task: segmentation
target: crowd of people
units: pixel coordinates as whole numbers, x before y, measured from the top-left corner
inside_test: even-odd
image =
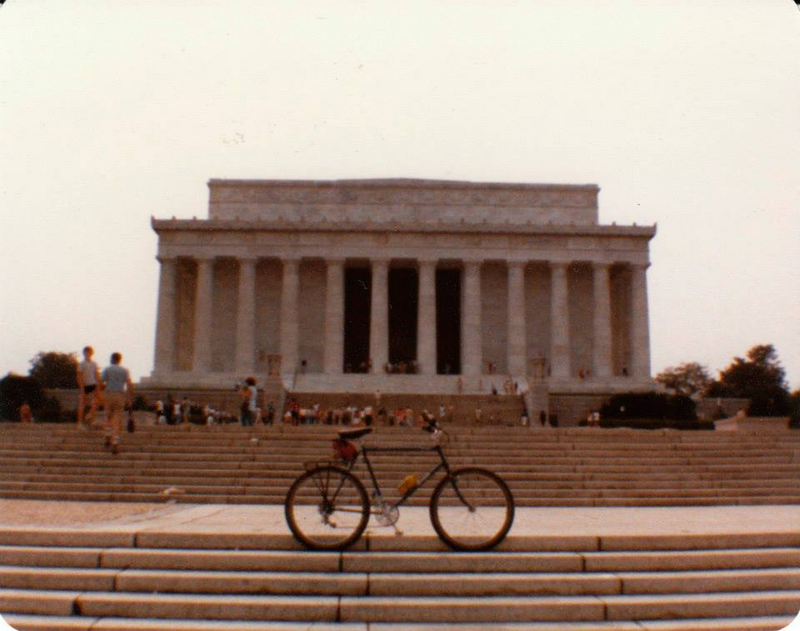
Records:
[[[446,408],[443,404],[439,408],[439,417],[425,409],[417,412],[410,408],[399,407],[393,410],[389,410],[384,406],[380,405],[380,397],[378,396],[376,405],[357,406],[348,403],[343,406],[331,407],[323,410],[318,403],[308,407],[301,407],[297,399],[290,399],[287,403],[286,410],[282,418],[283,423],[294,425],[315,424],[357,426],[370,426],[374,424],[389,426],[407,426],[422,425],[425,418],[432,418],[436,417],[444,421],[453,421],[453,405]]]
[[[375,391],[375,405],[360,406],[349,404],[322,409],[318,403],[303,408],[297,399],[288,400],[284,411],[277,410],[273,400],[260,407],[257,383],[255,377],[248,377],[234,388],[240,401],[238,413],[216,408],[209,404],[192,401],[186,395],[179,401],[169,393],[165,400],[157,400],[149,409],[155,413],[156,424],[175,425],[194,423],[208,425],[238,423],[245,427],[281,423],[295,426],[320,424],[354,426],[379,424],[389,426],[408,426],[423,425],[426,418],[437,418],[444,422],[453,422],[455,415],[454,406],[439,405],[438,414],[425,409],[417,411],[407,407],[400,407],[390,410],[382,404],[380,391]],[[90,425],[98,409],[104,408],[106,412],[106,446],[115,454],[119,452],[123,411],[133,409],[133,388],[129,371],[121,365],[122,355],[116,352],[111,355],[109,366],[101,371],[93,358],[94,350],[88,346],[83,349],[83,360],[76,366],[79,395],[77,422],[80,430]],[[415,362],[407,363],[385,365],[386,373],[416,373]],[[509,378],[502,384],[505,394],[519,394],[519,385]],[[31,422],[30,407],[24,404],[19,410],[22,422]],[[483,422],[481,408],[475,408],[475,423]],[[524,425],[529,425],[528,416],[524,413],[520,421]],[[493,424],[499,420],[489,413],[488,423]],[[546,416],[538,420],[545,426]],[[496,395],[498,390],[492,385],[492,392]]]

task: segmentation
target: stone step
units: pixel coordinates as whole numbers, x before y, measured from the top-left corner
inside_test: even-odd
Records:
[[[595,572],[613,567],[617,571],[628,569],[650,569],[636,564],[643,557],[650,563],[655,557],[666,563],[683,563],[697,554],[719,555],[723,558],[752,558],[763,553],[774,559],[776,555],[785,555],[786,560],[795,561],[800,547],[800,532],[788,524],[785,532],[722,534],[679,534],[576,536],[540,536],[512,533],[497,550],[484,557],[481,553],[461,554],[448,552],[434,534],[408,534],[401,537],[393,536],[389,528],[367,534],[364,539],[369,542],[370,553],[362,558],[355,552],[344,552],[345,563],[361,558],[378,559],[410,559],[420,563],[418,556],[405,557],[397,554],[404,552],[433,552],[433,559],[471,559],[477,562],[483,558],[506,559],[499,552],[518,553],[567,552],[584,554],[588,566]],[[255,551],[259,552],[291,550],[301,554],[298,559],[319,557],[330,560],[335,553],[305,553],[289,533],[217,533],[204,530],[194,531],[149,528],[135,532],[110,526],[106,529],[80,530],[69,528],[0,527],[0,549],[3,554],[41,554],[50,547],[54,554],[95,555],[102,551],[104,559],[142,549],[156,555],[182,554],[188,550],[201,555],[209,551]],[[665,565],[663,569],[684,569],[681,565]],[[386,556],[377,555],[380,551],[392,553]],[[593,562],[611,564],[593,566]],[[5,563],[16,563],[2,557]],[[749,561],[744,567],[752,567]]]
[[[709,449],[732,446],[742,449],[753,447],[760,449],[770,446],[786,449],[797,449],[800,444],[800,436],[795,432],[783,432],[778,434],[735,432],[694,432],[631,430],[563,429],[544,429],[536,430],[518,427],[491,427],[475,428],[461,426],[449,428],[452,441],[466,441],[487,446],[521,441],[542,446],[561,443],[579,448],[589,448],[593,445],[615,445],[620,449],[630,446],[670,446],[678,449],[688,446]],[[314,425],[293,427],[287,426],[244,428],[234,425],[223,426],[167,426],[139,428],[132,437],[150,442],[187,440],[200,443],[211,439],[227,443],[239,442],[253,436],[276,442],[290,440],[298,442],[327,440],[345,426]],[[0,430],[17,441],[26,441],[34,444],[81,440],[86,436],[102,436],[102,427],[79,433],[72,424],[62,426],[46,424],[23,427],[17,424],[2,424]],[[395,427],[379,427],[373,436],[389,441],[406,440],[410,437],[419,436],[415,428]]]
[[[166,482],[159,485],[109,485],[33,483],[20,483],[18,487],[10,483],[0,484],[0,495],[9,498],[68,498],[85,500],[91,497],[111,496],[132,501],[150,501],[155,502],[173,499],[186,503],[202,500],[208,502],[218,498],[229,500],[239,500],[243,503],[283,503],[287,487],[261,487],[184,485],[172,487]],[[517,488],[513,483],[510,487],[518,505],[525,506],[547,501],[563,501],[567,506],[579,501],[647,502],[680,505],[699,503],[718,504],[794,502],[800,499],[800,491],[778,493],[773,489],[699,489],[695,488],[657,489],[572,489],[569,498],[564,497],[564,489],[537,489]],[[421,490],[407,502],[415,506],[427,503],[433,486]],[[390,484],[385,495],[389,499],[396,498],[397,494]]]
[[[681,495],[674,497],[613,497],[591,498],[580,496],[569,498],[562,497],[548,498],[535,497],[515,499],[517,507],[658,507],[748,505],[788,505],[800,503],[800,495],[772,495],[768,497],[689,497]],[[266,496],[255,495],[185,494],[168,496],[164,493],[62,492],[28,490],[24,491],[2,491],[0,497],[8,499],[49,500],[100,502],[120,502],[151,503],[162,502],[166,500],[189,504],[279,504],[283,502],[284,495]],[[407,504],[411,506],[426,506],[427,502],[424,497],[415,496]]]
[[[67,490],[78,485],[113,488],[118,492],[122,488],[145,491],[158,492],[169,485],[186,489],[212,488],[221,490],[225,488],[239,489],[230,493],[285,493],[294,477],[292,472],[270,472],[269,481],[254,478],[243,472],[233,475],[186,476],[185,472],[176,471],[150,475],[141,474],[124,476],[88,474],[60,475],[40,473],[3,474],[0,489],[34,489],[44,485],[49,489]],[[689,480],[654,480],[632,474],[626,479],[611,479],[594,475],[590,477],[576,474],[567,479],[552,479],[547,476],[538,476],[515,472],[506,472],[495,470],[503,476],[516,495],[537,495],[545,491],[618,491],[622,490],[659,491],[697,490],[722,495],[768,495],[780,489],[784,494],[796,490],[797,484],[792,478],[774,479],[765,478],[738,480],[703,479]],[[381,486],[389,490],[407,474],[408,466],[378,477]]]
[[[4,619],[19,631],[163,631],[167,630],[172,631],[309,631],[309,624],[305,622],[286,622],[218,621],[188,620],[141,618],[117,618],[109,617],[103,618],[80,616],[65,617],[61,616],[45,616],[10,614],[4,614]],[[314,622],[313,627],[314,631],[368,631],[368,625],[364,623],[324,623]],[[610,627],[608,631],[617,631]]]
[[[544,473],[576,473],[621,474],[636,472],[665,476],[695,474],[707,477],[711,474],[750,475],[763,474],[789,476],[800,473],[800,464],[778,462],[770,464],[753,462],[746,466],[738,464],[683,462],[656,465],[652,463],[640,464],[635,461],[611,461],[593,462],[585,459],[544,461],[540,459],[500,458],[496,459],[460,456],[448,457],[453,466],[479,465],[495,467],[499,470]],[[134,455],[127,452],[127,446],[123,444],[119,455],[115,457],[106,452],[101,459],[68,457],[2,460],[3,470],[9,467],[42,470],[85,469],[89,459],[91,468],[106,473],[114,470],[144,472],[154,469],[170,469],[229,470],[244,469],[252,471],[282,470],[288,467],[302,468],[304,462],[326,461],[331,459],[331,454],[328,450],[316,453],[313,457],[294,458],[222,459],[159,459],[146,454]],[[411,463],[421,466],[430,465],[436,462],[430,458],[380,459],[369,457],[375,468],[394,468]]]
[[[700,594],[583,597],[527,597],[445,598],[437,597],[415,598],[379,597],[361,598],[345,597],[341,599],[340,612],[342,621],[401,622],[477,622],[586,621],[607,619],[625,621],[659,618],[687,618],[780,615],[795,615],[800,598],[800,592],[774,592],[723,594]]]
[[[45,567],[139,569],[169,569],[279,572],[296,571],[385,573],[390,572],[582,572],[626,572],[800,568],[800,548],[759,548],[726,550],[590,552],[501,552],[464,554],[443,552],[356,552],[334,553],[291,551],[159,549],[145,548],[74,548],[31,546],[0,546],[0,564],[21,567]]]
[[[493,446],[477,443],[451,440],[446,446],[448,453],[458,454],[465,453],[489,456],[506,455],[533,455],[543,458],[604,458],[643,459],[654,457],[667,460],[677,458],[707,458],[711,460],[723,458],[781,458],[791,460],[797,457],[796,449],[754,447],[750,448],[733,449],[722,446],[715,450],[694,448],[690,446],[668,449],[659,449],[657,444],[644,449],[632,449],[630,445],[620,445],[619,450],[595,445],[590,448],[560,443],[556,445],[544,445],[509,439]],[[154,443],[126,433],[123,441],[134,451],[158,454],[215,453],[263,455],[314,453],[323,449],[329,449],[334,435],[324,440],[298,442],[254,437],[248,438],[229,444],[216,444],[211,439],[200,444],[184,441],[176,441],[170,444]],[[6,444],[0,451],[0,456],[7,457],[22,455],[48,454],[56,450],[74,454],[103,454],[103,434],[94,432],[71,443],[62,443],[27,445],[16,443]],[[371,438],[367,443],[367,447],[425,447],[431,444],[429,440],[413,440],[387,441]]]
[[[191,498],[209,498],[216,496],[241,499],[245,502],[260,503],[280,503],[284,501],[288,485],[260,486],[224,485],[175,484],[167,479],[158,484],[68,483],[36,482],[10,482],[0,483],[0,495],[7,497],[41,496],[46,497],[62,497],[94,495],[134,496],[149,497],[153,501],[176,499],[186,502]],[[737,502],[742,503],[800,499],[800,490],[787,490],[781,493],[772,488],[699,488],[695,486],[676,485],[672,489],[639,487],[635,488],[607,488],[601,485],[597,488],[530,488],[513,483],[509,483],[516,502],[521,505],[531,502],[549,500],[623,500],[677,501],[681,505],[703,501],[720,504]],[[427,502],[433,489],[432,485],[420,490],[409,502],[414,505]],[[396,498],[399,494],[393,489],[397,479],[381,480],[387,499]],[[563,498],[567,489],[571,498]],[[168,489],[178,489],[172,492]]]
[[[197,532],[146,528],[138,531],[0,527],[0,611],[9,611],[21,629],[242,629],[292,629],[305,622],[360,625],[359,629],[487,629],[634,630],[768,629],[789,622],[800,606],[800,532],[788,527],[786,533],[568,536],[511,536],[497,552],[472,554],[444,552],[435,536],[366,536],[363,543],[371,549],[332,553],[301,552],[289,534]]]
[[[700,432],[577,431],[530,432],[522,428],[472,428],[456,432],[447,449],[453,467],[473,464],[490,468],[506,478],[521,506],[636,505],[717,505],[721,504],[792,503],[800,501],[794,482],[800,474],[800,442],[789,432],[785,441],[756,442],[748,433],[746,440],[709,442]],[[6,498],[104,500],[155,502],[169,499],[161,494],[167,487],[179,487],[184,493],[176,501],[206,503],[283,502],[285,490],[302,468],[303,462],[327,459],[331,453],[330,440],[337,428],[322,426],[241,428],[153,427],[124,438],[121,454],[114,456],[102,448],[102,433],[55,427],[50,435],[38,428],[6,431],[6,435],[22,442],[5,441],[0,453],[0,495]],[[374,454],[383,488],[392,489],[410,470],[425,470],[436,459],[433,454]],[[429,444],[415,428],[380,428],[381,440],[390,445]],[[413,499],[415,506],[426,500],[426,490]]]
[[[650,456],[666,460],[678,458],[703,458],[711,460],[740,458],[797,460],[797,450],[774,447],[753,446],[749,448],[733,448],[720,446],[716,449],[702,449],[688,446],[666,449],[656,445],[645,445],[634,448],[630,445],[622,445],[615,449],[597,445],[582,447],[568,444],[546,445],[510,439],[494,446],[452,440],[447,446],[448,453],[456,455],[466,453],[494,457],[501,455],[534,456],[544,458],[640,459]],[[247,439],[227,444],[216,444],[209,440],[199,444],[186,441],[177,441],[169,443],[155,443],[125,435],[123,441],[138,453],[169,454],[183,454],[187,453],[269,455],[312,453],[329,449],[331,439],[305,442],[260,440]],[[50,454],[55,450],[66,453],[81,454],[103,454],[103,435],[93,434],[74,442],[30,445],[22,444],[7,444],[0,451],[0,457],[18,457],[22,455],[33,457]],[[425,442],[413,441],[370,441],[373,445],[390,447],[425,446]]]
[[[500,571],[489,573],[419,573],[293,572],[219,571],[47,568],[0,566],[0,589],[26,589],[217,594],[392,596],[469,596],[538,595],[676,594],[680,593],[800,590],[800,568],[680,572],[610,573],[508,573]]]
[[[426,623],[424,631],[696,631],[774,631],[787,626],[793,620],[791,616],[762,616],[743,618],[700,618],[671,621],[662,620],[629,622],[623,621],[570,622],[498,623],[459,623]],[[4,618],[16,629],[23,631],[162,631],[166,629],[172,631],[309,631],[308,623],[183,620],[73,617],[43,616],[8,614]],[[423,631],[421,625],[397,623],[314,623],[313,630],[318,631]]]
[[[78,595],[74,602],[77,613],[84,616],[107,617],[124,617],[178,619],[280,621],[336,622],[339,615],[340,598],[333,596],[255,596],[235,594],[215,595],[180,594],[118,593],[88,593]]]

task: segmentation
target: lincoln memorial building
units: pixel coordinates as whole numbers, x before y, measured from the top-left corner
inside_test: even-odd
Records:
[[[514,184],[402,179],[322,181],[211,179],[208,219],[154,219],[160,270],[154,370],[144,383],[159,388],[229,388],[251,374],[262,383],[279,381],[287,391],[461,393],[487,392],[510,378],[523,391],[535,391],[540,396],[586,396],[651,388],[647,285],[648,249],[655,226],[599,225],[597,185]]]

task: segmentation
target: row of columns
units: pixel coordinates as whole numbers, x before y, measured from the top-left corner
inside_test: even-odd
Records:
[[[324,372],[334,374],[342,373],[344,349],[344,284],[345,262],[343,258],[327,259],[327,282],[324,324]],[[481,261],[465,261],[463,281],[462,340],[462,373],[476,376],[482,372],[481,301]],[[551,263],[551,377],[558,379],[570,379],[570,349],[568,263]],[[254,372],[255,340],[255,298],[256,258],[240,258],[235,354],[236,371],[244,374]],[[593,372],[599,379],[612,376],[610,264],[596,262],[593,266]],[[421,259],[419,263],[418,321],[433,324],[418,327],[417,360],[420,374],[436,374],[436,259]],[[525,262],[508,262],[508,349],[508,372],[513,375],[526,374]],[[155,372],[171,372],[174,354],[176,283],[176,258],[159,258],[161,263],[155,355]],[[211,349],[214,258],[199,258],[197,262],[197,287],[194,320],[194,371],[202,373],[211,371]],[[645,379],[650,377],[650,368],[646,265],[632,265],[631,296],[631,376]],[[280,316],[280,348],[283,370],[291,372],[298,363],[298,332],[299,259],[283,259]],[[381,372],[388,359],[388,259],[372,260],[372,281],[370,351],[373,372]]]

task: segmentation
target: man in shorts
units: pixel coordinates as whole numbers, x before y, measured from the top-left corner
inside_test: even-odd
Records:
[[[118,454],[123,413],[126,405],[130,407],[133,402],[133,394],[132,381],[128,369],[121,366],[122,355],[116,351],[110,358],[111,364],[102,371],[101,378],[104,385],[106,416],[106,447],[110,447],[112,454]]]
[[[101,392],[99,388],[99,369],[97,364],[92,358],[94,352],[92,346],[87,346],[83,348],[84,359],[78,364],[77,371],[77,379],[79,391],[79,403],[77,411],[77,425],[78,429],[84,429],[84,417],[87,405],[89,402],[89,413],[85,416],[87,424],[91,424],[95,413],[101,401]]]

